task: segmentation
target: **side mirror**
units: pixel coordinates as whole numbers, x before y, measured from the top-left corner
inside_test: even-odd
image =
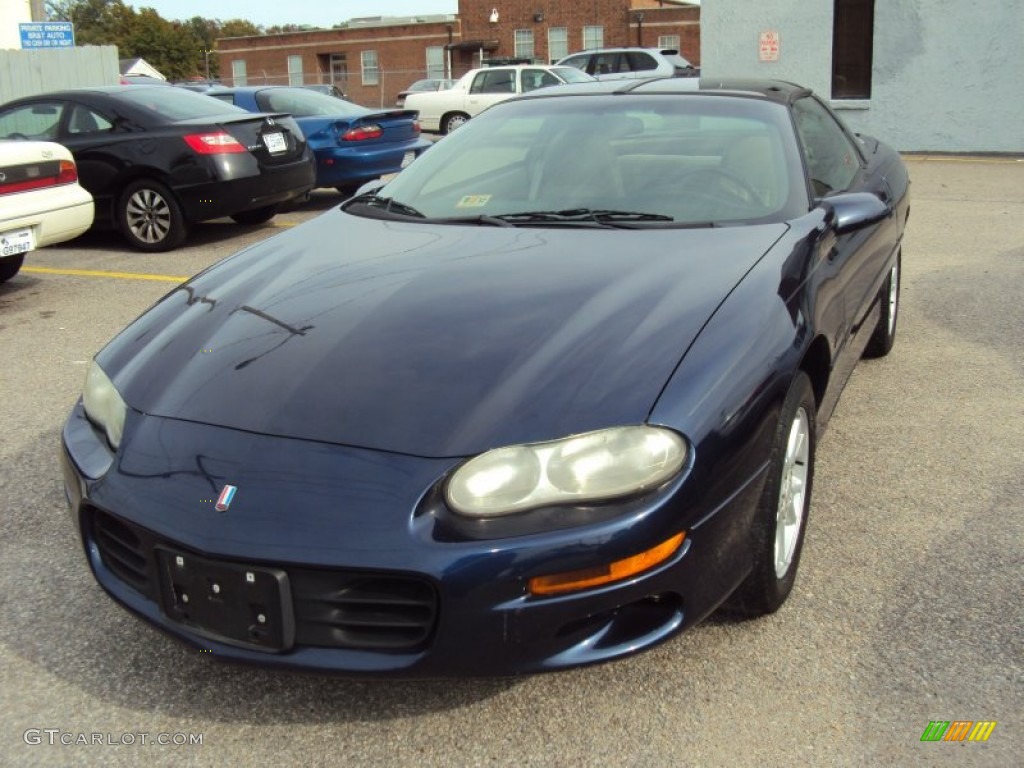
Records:
[[[844,193],[822,199],[819,204],[826,210],[826,221],[830,223],[837,234],[845,234],[877,223],[891,214],[892,208],[872,193],[859,192],[857,193]]]

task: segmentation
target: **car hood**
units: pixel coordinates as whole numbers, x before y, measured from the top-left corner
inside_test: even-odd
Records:
[[[131,407],[146,413],[257,432],[430,457],[466,456],[500,445],[543,440],[614,425],[643,422],[683,354],[726,295],[787,229],[784,224],[708,229],[623,230],[580,228],[517,228],[425,224],[366,219],[335,210],[233,256],[172,291],[108,345],[97,358]]]

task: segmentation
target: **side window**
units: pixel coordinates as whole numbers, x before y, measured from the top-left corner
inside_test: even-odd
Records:
[[[46,140],[55,140],[58,135],[58,129],[62,112],[62,105],[58,102],[38,102],[33,104],[21,106],[7,111],[0,115],[0,138]]]
[[[595,55],[595,61],[593,75],[601,75],[615,73],[622,71],[624,67],[621,61],[621,56],[617,53],[604,53]]]
[[[479,93],[515,93],[515,86],[514,71],[510,70],[491,70],[483,73],[482,87]],[[477,83],[474,82],[474,89]]]
[[[486,77],[489,73],[486,71],[482,71],[475,76],[470,88],[470,93],[474,94],[478,94],[483,92]]]
[[[113,129],[113,124],[101,115],[82,105],[73,105],[71,109],[67,130],[70,135],[81,135],[108,132]]]
[[[848,188],[860,168],[860,156],[831,114],[813,97],[806,97],[796,101],[792,109],[814,192],[818,196]]]
[[[646,53],[633,51],[626,54],[628,65],[628,69],[632,71],[638,71],[653,70],[657,68],[658,64],[653,57]]]
[[[552,74],[546,70],[536,69],[525,69],[521,71],[521,89],[523,93],[549,86],[560,84],[560,81]]]

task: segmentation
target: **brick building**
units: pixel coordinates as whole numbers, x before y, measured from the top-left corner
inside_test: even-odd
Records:
[[[675,0],[459,0],[459,14],[397,18],[383,17],[353,19],[338,28],[268,35],[218,39],[221,80],[233,85],[335,83],[355,102],[375,108],[393,104],[397,93],[417,78],[458,76],[485,61],[516,59],[547,63],[587,48],[639,45],[676,48],[695,65],[700,63],[700,6]]]

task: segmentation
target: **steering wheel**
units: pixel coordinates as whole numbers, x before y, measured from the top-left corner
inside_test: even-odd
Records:
[[[708,166],[692,170],[682,176],[678,183],[688,191],[696,193],[714,201],[734,203],[738,200],[751,205],[762,206],[763,202],[759,193],[743,178],[734,172],[725,168]]]

